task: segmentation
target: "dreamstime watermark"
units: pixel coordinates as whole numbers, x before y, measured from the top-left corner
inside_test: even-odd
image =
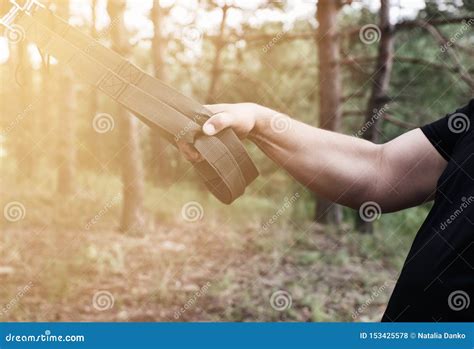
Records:
[[[279,113],[274,115],[271,119],[270,124],[272,131],[276,133],[283,133],[291,129],[292,124],[291,123],[291,119],[289,116]]]
[[[17,201],[14,201],[7,203],[4,207],[3,213],[6,220],[13,223],[13,222],[17,222],[24,219],[26,215],[26,209],[25,207],[21,202]]]
[[[5,36],[8,41],[13,44],[17,44],[21,42],[25,39],[26,35],[24,28],[21,26],[16,24],[12,24],[10,27],[5,30]]]
[[[199,28],[193,25],[189,25],[184,27],[181,32],[181,38],[185,44],[186,43],[189,47],[189,45],[193,45],[202,41],[203,33]]]
[[[188,310],[195,305],[198,299],[205,295],[208,291],[212,283],[208,282],[204,285],[189,298],[181,308],[174,312],[174,318],[177,320]]]
[[[95,309],[99,311],[105,311],[111,309],[114,305],[115,301],[114,297],[111,292],[104,290],[103,290],[95,292],[92,299],[92,304],[94,308]]]
[[[381,37],[381,31],[379,27],[377,25],[373,24],[367,24],[362,27],[359,32],[359,37],[362,42],[369,45],[373,44],[379,41]]]
[[[458,290],[451,292],[449,296],[448,297],[448,305],[452,311],[459,311],[464,310],[469,308],[470,304],[470,298],[467,292],[466,292],[462,290]]]
[[[284,198],[284,202],[280,208],[274,213],[272,217],[265,222],[262,226],[260,232],[266,232],[269,228],[272,225],[283,215],[285,211],[286,211],[300,198],[300,194],[297,192],[290,197],[286,197]]]
[[[103,134],[114,130],[115,124],[114,118],[109,114],[105,113],[99,113],[93,118],[92,123],[93,129],[98,133]]]
[[[10,342],[16,343],[23,342],[48,342],[46,343],[53,342],[85,342],[85,335],[53,335],[50,330],[46,330],[43,334],[35,335],[27,334],[29,335],[21,334],[19,335],[10,333],[4,337],[7,343]]]
[[[204,210],[202,206],[199,202],[195,201],[191,201],[187,203],[182,207],[181,211],[181,215],[183,219],[187,222],[196,222],[202,220],[204,215]]]
[[[462,197],[461,199],[462,203],[460,204],[459,208],[454,211],[446,220],[440,223],[440,230],[444,230],[461,215],[462,215],[465,209],[474,202],[474,197],[472,196],[468,196],[470,197]]]
[[[450,131],[457,134],[460,133],[466,132],[470,127],[470,120],[469,118],[466,114],[458,112],[460,113],[455,113],[449,116],[448,119],[448,127]]]
[[[472,18],[467,21],[465,20],[463,21],[463,25],[455,33],[455,34],[450,37],[449,40],[440,47],[441,52],[445,52],[452,47],[455,43],[457,41],[467,32],[471,29],[470,28],[474,25],[474,18]]]
[[[85,226],[85,230],[90,230],[90,228],[98,222],[110,209],[119,203],[121,198],[121,194],[117,193],[112,199],[106,202],[106,203],[101,210],[99,210],[93,218],[89,220]]]
[[[353,319],[355,319],[361,315],[367,308],[371,304],[385,291],[387,287],[389,287],[391,283],[387,280],[382,286],[378,287],[373,287],[372,290],[370,297],[363,303],[354,311],[353,311],[351,315]]]
[[[270,298],[270,304],[273,309],[281,312],[289,309],[292,305],[292,297],[290,293],[284,290],[279,290],[274,292],[273,292]]]
[[[382,108],[378,109],[373,109],[373,113],[371,117],[354,135],[356,137],[362,137],[362,135],[376,123],[376,121],[383,117],[386,113],[389,108],[388,104],[385,104]]]
[[[121,18],[117,17],[102,31],[98,34],[93,43],[88,45],[84,50],[85,53],[89,54],[93,48],[100,46],[101,46],[100,40],[104,40],[110,37],[110,34],[113,29],[116,25],[120,23]]]
[[[7,303],[1,308],[1,310],[0,315],[1,313],[3,317],[4,316],[8,314],[10,310],[14,308],[24,296],[26,294],[30,291],[33,286],[33,282],[31,280],[29,283],[19,290],[17,294]]]
[[[363,203],[359,209],[359,215],[362,220],[369,223],[369,222],[373,222],[378,219],[379,219],[382,213],[382,210],[380,206],[377,202],[372,201],[368,201]]]
[[[177,142],[182,139],[181,138],[185,137],[188,132],[196,128],[196,124],[199,124],[200,121],[202,121],[203,117],[202,115],[196,114],[175,136],[175,141]]]
[[[262,51],[265,53],[268,53],[273,47],[275,45],[286,35],[287,31],[281,31],[276,34],[276,35],[272,37],[273,38],[262,47]]]
[[[11,132],[28,116],[29,116],[33,109],[34,105],[40,100],[36,100],[36,101],[28,105],[22,112],[17,114],[15,118],[6,126],[6,128],[0,131],[0,135],[6,136]]]

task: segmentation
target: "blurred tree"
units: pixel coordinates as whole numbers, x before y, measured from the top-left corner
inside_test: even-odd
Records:
[[[19,90],[19,104],[21,112],[28,116],[23,119],[21,126],[21,135],[17,139],[16,156],[18,167],[20,170],[19,179],[23,180],[32,178],[35,169],[36,153],[36,144],[34,144],[34,134],[36,121],[32,105],[34,97],[34,83],[33,76],[34,72],[31,65],[28,52],[28,44],[26,40],[23,40],[14,45],[18,55],[18,64],[16,70],[17,87]]]
[[[342,110],[340,103],[342,98],[340,66],[339,61],[339,36],[337,32],[337,19],[341,6],[340,1],[328,0],[319,0],[317,4],[316,17],[319,25],[315,39],[318,47],[319,71],[319,127],[327,130],[336,131],[340,129]],[[339,206],[325,199],[318,197],[316,208],[316,220],[321,223],[341,224],[342,219],[342,211]]]
[[[98,104],[98,97],[96,87],[90,86],[88,89],[89,93],[88,98],[88,103],[87,120],[90,120],[97,114],[99,105]],[[98,40],[97,23],[97,0],[91,0],[90,8],[91,10],[90,36],[96,40]],[[98,143],[100,139],[98,137],[94,137],[92,141],[97,152],[97,156],[100,160],[102,158],[101,154],[102,148]]]
[[[138,119],[132,116],[129,111],[122,107],[118,107],[120,132],[120,138],[122,146],[121,154],[122,166],[123,204],[120,230],[124,232],[133,232],[143,228],[144,224],[143,199],[144,195],[144,185],[142,155],[139,139],[139,128]],[[124,20],[124,14],[126,7],[126,0],[109,0],[107,4],[107,10],[111,20],[110,33],[112,41],[112,48],[117,52],[125,56],[130,54],[130,46]]]
[[[206,104],[216,103],[216,90],[221,73],[222,70],[221,65],[221,58],[223,51],[225,47],[225,36],[226,22],[230,6],[225,2],[222,7],[217,3],[211,1],[212,5],[221,10],[221,20],[219,26],[219,31],[217,37],[213,40],[214,50],[214,54],[210,71],[210,80],[206,98]]]
[[[158,0],[154,0],[150,13],[150,17],[153,24],[154,32],[152,39],[152,59],[155,77],[165,82],[167,79],[165,66],[164,66],[167,41],[163,34],[163,25],[165,17],[169,11],[169,8],[163,8]],[[149,165],[152,183],[156,184],[167,185],[171,180],[171,171],[170,160],[168,156],[172,154],[165,154],[169,144],[164,140],[156,130],[150,129],[149,131],[150,143],[151,161]]]
[[[60,65],[56,69],[57,75],[56,83],[57,114],[56,125],[57,129],[58,143],[57,149],[58,153],[57,164],[58,168],[57,189],[60,194],[70,194],[74,191],[76,172],[75,126],[75,115],[77,106],[76,95],[76,85],[71,71],[66,66]],[[57,12],[60,17],[67,19],[70,15],[69,0],[64,0],[57,3]]]
[[[377,58],[371,80],[372,84],[371,91],[371,95],[368,101],[365,116],[364,124],[361,129],[367,129],[363,134],[363,138],[375,143],[380,143],[379,131],[380,125],[385,115],[388,108],[387,103],[391,100],[388,96],[388,92],[390,81],[393,62],[393,30],[390,21],[390,0],[381,0],[381,6],[379,14],[379,27],[381,31]],[[357,226],[360,231],[365,232],[373,232],[373,223],[361,219],[358,215],[358,222]]]

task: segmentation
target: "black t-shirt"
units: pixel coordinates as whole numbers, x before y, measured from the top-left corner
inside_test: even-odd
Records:
[[[424,321],[429,322],[474,321],[474,98],[468,105],[437,121],[422,127],[421,130],[433,145],[448,162],[447,166],[438,181],[433,207],[416,236],[390,300],[382,321]]]

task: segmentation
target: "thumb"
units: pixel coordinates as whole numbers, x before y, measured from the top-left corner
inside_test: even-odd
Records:
[[[211,136],[212,136],[216,134],[226,128],[231,126],[232,124],[232,118],[231,114],[224,112],[219,112],[221,113],[214,114],[203,126],[203,131],[206,135]]]

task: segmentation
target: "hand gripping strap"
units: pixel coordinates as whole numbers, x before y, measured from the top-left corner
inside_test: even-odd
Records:
[[[115,52],[102,45],[98,42],[78,29],[71,26],[64,20],[48,11],[47,9],[39,8],[33,15],[34,19],[50,29],[61,35],[68,41],[72,43],[84,52],[111,69],[125,80],[136,86],[185,115],[194,122],[202,126],[204,123],[212,114],[209,110],[196,101],[185,96],[176,90],[157,79],[145,73]],[[226,145],[241,169],[248,186],[258,175],[258,171],[246,151],[241,142],[232,130],[229,129],[216,135]]]
[[[50,30],[27,15],[23,15],[18,21],[25,31],[27,37],[34,42],[47,53],[53,55],[60,61],[66,64],[84,81],[94,85],[99,89],[136,114],[144,121],[154,126],[158,126],[174,136],[181,135],[183,129],[187,130],[182,138],[195,145],[206,161],[201,162],[195,166],[200,174],[204,177],[207,186],[216,197],[224,203],[229,204],[244,192],[246,184],[242,173],[234,157],[218,137],[208,137],[204,136],[196,137],[200,129],[199,125],[187,118],[175,109],[168,106],[122,78],[83,52],[60,36]]]

